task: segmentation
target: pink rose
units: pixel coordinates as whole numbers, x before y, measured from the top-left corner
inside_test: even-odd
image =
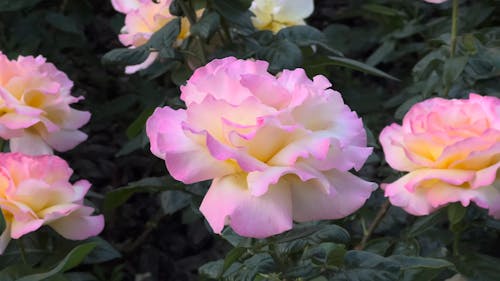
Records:
[[[157,4],[151,0],[111,0],[112,4],[116,11],[120,12],[126,15],[125,21],[125,25],[122,29],[119,39],[123,45],[132,48],[138,47],[144,45],[156,31],[157,31],[177,17],[170,14],[169,10],[172,0],[159,0]],[[158,56],[158,52],[150,52],[148,58],[142,63],[138,65],[127,66],[125,72],[131,74],[148,67],[155,61]],[[177,45],[180,45],[183,39],[189,36],[190,27],[187,18],[183,17],[181,20],[181,30],[178,36]]]
[[[500,182],[497,176],[497,171],[500,166],[500,99],[493,97],[485,97],[470,93],[469,99],[465,100],[435,98],[424,101],[413,106],[404,118],[402,126],[393,124],[385,128],[379,136],[389,165],[396,170],[410,172],[392,184],[383,184],[382,187],[393,205],[399,206],[414,215],[426,215],[443,206],[453,202],[460,202],[464,206],[468,206],[471,201],[481,207],[489,210],[490,215],[500,219]]]
[[[332,84],[323,76],[319,75],[310,80],[302,69],[286,70],[277,77],[267,72],[268,63],[264,61],[242,60],[231,57],[215,60],[196,70],[185,86],[181,87],[181,99],[185,101],[188,109],[157,108],[147,122],[146,128],[153,154],[165,160],[167,168],[173,177],[185,183],[191,183],[214,179],[201,205],[200,209],[215,232],[220,233],[225,225],[229,225],[240,235],[260,238],[270,236],[291,229],[293,220],[298,222],[345,217],[360,208],[376,187],[373,183],[365,181],[348,172],[351,168],[360,169],[373,149],[366,147],[366,136],[361,119],[344,104],[339,92],[328,89]]]
[[[424,0],[425,2],[437,4],[442,3],[448,1],[446,0]]]
[[[48,225],[65,238],[75,240],[82,240],[100,233],[104,226],[104,220],[102,215],[92,216],[94,209],[83,205],[83,199],[91,184],[83,179],[72,185],[69,181],[72,171],[65,161],[58,157],[49,155],[39,156],[29,156],[17,153],[0,153],[0,205],[6,224],[6,228],[0,237],[0,254],[5,250],[11,238],[17,239],[28,233],[35,231],[43,225]]]
[[[87,135],[80,131],[78,129],[89,121],[91,113],[74,109],[69,106],[84,98],[71,96],[70,92],[73,84],[64,73],[60,71],[51,63],[47,63],[45,58],[41,56],[35,57],[30,56],[26,57],[19,56],[17,60],[10,61],[7,57],[0,52],[0,138],[9,139],[11,151],[29,154],[51,154],[53,150],[62,151],[70,150],[86,139]]]

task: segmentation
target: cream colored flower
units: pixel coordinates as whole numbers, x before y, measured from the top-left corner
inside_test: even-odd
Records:
[[[250,11],[256,16],[252,17],[252,22],[255,27],[260,30],[270,30],[275,33],[285,27],[297,25],[306,25],[304,19],[310,16],[314,10],[314,4],[312,0],[254,0],[251,5]]]

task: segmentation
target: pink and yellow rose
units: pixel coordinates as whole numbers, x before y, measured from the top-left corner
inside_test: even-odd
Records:
[[[439,208],[453,202],[459,202],[466,207],[472,202],[483,208],[488,209],[491,216],[500,219],[500,182],[497,172],[500,165],[500,98],[470,94],[469,99],[460,100],[456,99],[449,100],[440,98],[433,98],[414,105],[403,119],[402,125],[392,124],[382,131],[380,138],[387,161],[392,168],[408,173],[395,182],[381,185],[392,204],[398,206],[415,215],[427,215]]]
[[[53,64],[47,62],[43,56],[34,57],[30,56],[26,57],[19,56],[17,60],[10,60],[0,52],[0,137],[10,140],[10,147],[12,152],[22,152],[28,154],[51,154],[53,150],[67,151],[87,139],[87,134],[77,130],[90,120],[90,113],[73,109],[70,105],[84,98],[72,96],[70,92],[73,84],[64,73],[58,70]]]
[[[75,240],[82,240],[100,233],[104,226],[104,220],[102,215],[92,216],[94,209],[83,205],[83,199],[91,184],[85,180],[81,180],[73,184],[69,182],[72,172],[65,161],[58,157],[49,155],[39,156],[29,156],[17,153],[0,153],[0,207],[6,224],[6,228],[0,237],[0,254],[4,251],[11,239],[17,239],[28,233],[35,231],[44,225],[48,225],[65,238]]]
[[[323,76],[319,75],[310,80],[302,69],[286,70],[276,77],[267,72],[268,63],[264,61],[242,60],[230,57],[216,60],[196,70],[185,86],[181,87],[181,99],[186,103],[187,109],[157,108],[147,122],[146,128],[153,154],[165,160],[167,168],[174,178],[187,184],[214,179],[200,207],[215,233],[220,233],[225,225],[230,225],[239,235],[261,238],[280,233],[292,228],[293,221],[305,221],[343,218],[361,207],[376,187],[374,183],[365,181],[350,173],[350,169],[360,169],[373,149],[366,147],[366,135],[361,119],[343,103],[340,93],[330,89],[331,83]]]
[[[170,14],[169,10],[172,0],[161,0],[157,1],[147,0],[111,0],[113,6],[115,10],[126,15],[125,20],[125,25],[122,29],[119,38],[122,44],[128,47],[133,48],[139,47],[145,44],[155,32],[177,17]],[[158,58],[158,52],[150,52],[148,58],[142,63],[138,65],[127,66],[125,70],[126,74],[131,74],[148,67]],[[181,30],[177,38],[177,44],[181,44],[182,40],[189,36],[190,25],[186,17],[181,17]]]

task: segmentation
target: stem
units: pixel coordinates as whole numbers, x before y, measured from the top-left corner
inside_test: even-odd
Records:
[[[132,242],[127,244],[123,246],[121,250],[128,253],[134,252],[137,248],[143,244],[153,230],[157,227],[159,223],[165,216],[161,211],[156,214],[154,218],[153,218],[147,222],[145,228],[138,238]]]
[[[182,1],[178,1],[180,7],[183,12],[187,18],[191,26],[195,24],[196,24],[197,20],[196,12],[192,9],[191,5],[187,5],[186,2]],[[201,61],[201,62],[204,66],[207,62],[207,58],[205,48],[203,43],[200,37],[198,36],[194,36],[195,41],[196,41],[199,46],[200,52],[199,57]]]
[[[272,243],[270,243],[269,246],[269,253],[273,259],[274,261],[278,266],[281,273],[284,274],[287,272],[286,267],[277,250],[276,244]],[[288,279],[284,278],[283,277],[283,281],[285,281]]]
[[[456,48],[457,34],[458,11],[458,0],[453,0],[452,7],[452,18],[451,37],[451,42],[450,57],[453,57],[455,53]]]
[[[452,58],[455,54],[457,38],[457,32],[458,12],[458,0],[453,0],[452,5],[452,24],[451,28],[450,49],[450,58]],[[445,98],[446,97],[448,96],[451,85],[445,85],[444,94]]]
[[[18,245],[19,250],[20,248],[21,257],[24,264],[28,264],[27,262],[25,249],[24,244],[22,240],[22,238],[20,238],[16,240],[16,241]]]
[[[381,206],[375,218],[369,227],[367,232],[364,235],[361,241],[355,248],[355,249],[360,250],[364,249],[369,239],[384,217],[388,210],[390,206],[390,203],[387,199]]]
[[[455,256],[459,256],[459,244],[461,233],[462,232],[454,232],[453,247],[453,255]]]

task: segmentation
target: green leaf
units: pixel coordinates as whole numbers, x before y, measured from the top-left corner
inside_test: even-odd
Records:
[[[214,7],[223,17],[234,24],[239,26],[248,32],[254,30],[253,24],[251,22],[250,18],[251,14],[248,10],[251,2],[244,0],[235,0],[231,1],[223,0],[211,0]]]
[[[275,264],[273,258],[267,253],[259,253],[252,256],[248,259],[244,261],[242,266],[237,266],[237,263],[233,263],[233,264],[223,275],[223,277],[232,280],[255,280],[254,278],[259,274],[264,274],[272,272],[275,268]],[[230,270],[234,268],[236,270]]]
[[[464,274],[468,281],[498,281],[498,277],[500,276],[500,259],[495,257],[485,255],[476,253],[471,253],[460,257],[460,258],[455,261],[456,266],[460,273]]]
[[[75,20],[75,18],[56,13],[51,12],[46,15],[45,19],[49,24],[55,28],[65,32],[70,33],[81,35],[83,34],[83,29]]]
[[[448,268],[453,266],[453,264],[446,260],[442,259],[423,257],[415,256],[397,255],[393,255],[388,258],[400,263],[403,270],[412,269],[423,269],[421,268],[430,269],[435,269]]]
[[[18,11],[18,10],[30,8],[34,6],[38,3],[42,1],[43,0],[3,0],[1,1],[0,2],[0,12],[14,11]]]
[[[268,61],[270,64],[268,69],[272,72],[278,72],[284,69],[294,69],[300,66],[302,62],[302,53],[299,47],[286,39],[282,39],[274,42],[268,46],[263,47],[257,51],[256,55],[258,59],[262,59]]]
[[[291,230],[283,234],[276,236],[274,242],[277,243],[283,243],[292,241],[300,239],[304,239],[314,244],[319,244],[323,242],[331,242],[345,244],[349,242],[350,238],[349,234],[346,230],[339,226],[333,224],[325,225],[312,225],[306,224],[304,225],[299,225],[295,227]]]
[[[413,237],[418,236],[423,233],[441,223],[445,220],[445,216],[444,209],[439,209],[431,214],[423,217],[418,218],[415,223],[411,226],[409,231],[408,234],[409,237]]]
[[[240,236],[234,232],[230,227],[226,228],[222,231],[221,236],[234,247],[240,247],[249,248],[253,246],[254,239]]]
[[[330,52],[335,55],[339,56],[343,56],[342,52],[333,48],[329,45],[325,36],[322,32],[315,28],[307,25],[296,25],[298,26],[293,26],[282,29],[275,35],[281,39],[286,39],[291,42],[298,46],[303,47],[312,45],[316,45]]]
[[[491,218],[488,218],[486,222],[486,226],[497,230],[498,231],[500,231],[500,220],[495,220]]]
[[[112,50],[107,53],[103,56],[101,60],[104,65],[110,65],[114,64],[125,65],[134,65],[139,64],[145,61],[149,54],[149,50],[143,46],[141,47],[132,49],[126,48],[120,48]]]
[[[341,272],[335,275],[331,280],[336,281],[398,281],[398,275],[400,268],[400,264],[392,260],[369,252],[361,251],[348,251],[344,258],[344,263],[345,265]]]
[[[371,66],[358,61],[347,58],[342,57],[338,57],[328,56],[328,61],[323,62],[309,67],[313,67],[330,66],[328,65],[345,67],[351,69],[367,73],[373,75],[382,77],[397,81],[400,80],[378,69]]]
[[[448,219],[449,219],[451,225],[455,225],[461,222],[464,217],[466,213],[467,209],[464,207],[459,203],[453,203],[455,204],[450,204],[447,208]]]
[[[276,34],[277,38],[286,39],[295,44],[299,46],[306,46],[314,44],[320,42],[327,41],[323,33],[317,29],[313,27],[306,25],[300,25],[296,26],[293,26],[282,29]]]
[[[388,55],[392,54],[395,48],[395,41],[390,40],[386,41],[369,56],[365,63],[371,66],[375,66],[384,60]]]
[[[211,12],[204,13],[201,19],[191,27],[191,34],[195,35],[199,35],[201,37],[205,39],[209,38],[216,32],[220,25],[220,18],[219,14],[216,13],[211,11]]]
[[[460,57],[454,57],[446,60],[444,64],[443,73],[443,81],[445,85],[451,85],[460,75],[463,71],[468,61],[468,57],[466,56],[462,56]]]
[[[247,252],[247,249],[242,247],[237,247],[235,248],[234,248],[227,253],[225,258],[224,261],[223,268],[222,272],[223,272],[228,269],[231,265],[239,259],[243,254]]]
[[[34,274],[22,277],[16,281],[41,281],[53,276],[59,273],[67,271],[79,265],[85,258],[97,245],[97,243],[91,242],[92,243],[87,243],[76,247],[56,266],[51,270],[47,272],[43,273]]]
[[[418,62],[415,64],[412,70],[413,74],[417,79],[421,79],[423,78],[425,73],[428,73],[428,68],[435,69],[436,64],[437,64],[444,61],[447,57],[445,53],[444,53],[442,49],[439,49],[429,53],[425,56]]]
[[[115,154],[115,157],[118,157],[130,154],[132,152],[139,149],[143,149],[149,142],[149,140],[145,132],[143,130],[140,134],[134,137],[123,145],[119,151]]]
[[[185,84],[188,79],[192,76],[193,71],[188,67],[184,64],[180,64],[171,72],[171,76],[172,82],[173,82],[178,86]]]
[[[164,213],[168,215],[173,214],[178,211],[190,205],[191,199],[191,195],[187,193],[182,191],[172,190],[163,191],[160,195],[160,200],[162,209]]]
[[[370,12],[379,14],[385,16],[396,16],[403,17],[407,15],[403,12],[399,10],[380,5],[376,4],[366,4],[361,6],[362,10],[368,11]]]
[[[103,209],[105,214],[109,214],[113,210],[125,203],[132,195],[136,193],[151,192],[156,192],[160,191],[167,190],[167,177],[153,177],[151,178],[145,178],[135,182],[130,183],[126,186],[115,189],[111,191],[106,194],[103,205]]]
[[[155,109],[155,107],[150,107],[152,108],[147,108],[142,111],[139,115],[129,126],[126,131],[127,136],[130,140],[131,139],[136,136],[139,135],[144,128],[147,120],[151,115]]]
[[[169,22],[159,30],[153,34],[146,44],[145,44],[148,48],[152,48],[157,50],[161,52],[164,48],[168,50],[173,48],[173,45],[177,38],[180,32],[180,18],[175,18]]]
[[[211,279],[217,279],[222,273],[224,262],[225,261],[221,259],[216,261],[209,262],[199,267],[198,271],[201,276],[203,276],[207,277]]]
[[[105,240],[99,237],[94,237],[89,239],[84,242],[91,242],[96,244],[95,248],[91,251],[89,255],[85,258],[84,263],[87,264],[97,264],[109,261],[115,259],[120,258],[121,254],[109,243]]]

